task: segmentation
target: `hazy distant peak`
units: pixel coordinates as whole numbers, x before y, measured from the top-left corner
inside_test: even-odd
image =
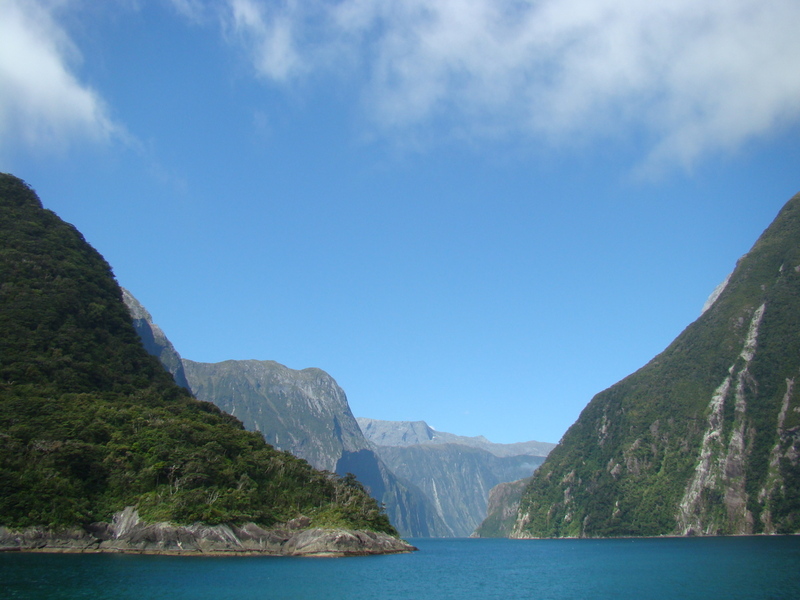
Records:
[[[424,421],[389,421],[358,417],[356,419],[365,437],[372,443],[378,446],[406,446],[426,444],[459,444],[483,449],[497,456],[516,456],[521,455],[546,456],[555,445],[547,442],[529,441],[510,444],[501,444],[492,442],[482,435],[469,437],[435,430]]]

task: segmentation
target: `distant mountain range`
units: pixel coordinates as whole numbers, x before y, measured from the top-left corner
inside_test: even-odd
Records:
[[[547,456],[557,444],[544,442],[532,441],[505,444],[492,442],[483,436],[469,437],[435,430],[424,421],[389,421],[358,417],[357,421],[366,438],[371,442],[379,446],[409,446],[423,444],[457,444],[481,449],[499,457],[505,457],[525,455],[541,457]]]
[[[359,418],[358,422],[368,440],[373,443],[379,456],[398,476],[409,481],[423,491],[456,537],[469,537],[487,516],[487,507],[490,490],[496,485],[530,476],[542,462],[555,444],[532,441],[512,444],[495,444],[482,436],[467,437],[434,430],[423,421],[404,421],[398,422]]]
[[[514,537],[573,537],[797,533],[800,529],[800,194],[791,199],[706,305],[703,314],[646,366],[594,397],[530,481],[522,497],[512,533]]]
[[[182,359],[147,311],[127,289],[124,297],[146,350],[161,360],[165,367],[199,399],[211,402],[226,412],[239,418],[248,429],[260,432],[268,443],[306,460],[314,467],[344,475],[352,472],[386,508],[387,514],[401,535],[413,537],[469,536],[485,517],[489,490],[496,484],[530,475],[554,445],[545,443],[495,444],[482,437],[465,437],[433,430],[422,421],[398,423],[354,418],[344,392],[330,375],[319,369],[293,370],[273,361],[232,360],[211,364]]]

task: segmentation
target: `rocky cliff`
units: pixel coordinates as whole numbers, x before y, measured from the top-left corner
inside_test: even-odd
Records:
[[[270,444],[304,459],[317,468],[341,474],[353,473],[379,502],[385,505],[387,514],[401,535],[415,537],[436,537],[450,534],[449,530],[424,494],[412,484],[397,477],[370,448],[351,412],[345,393],[330,375],[319,369],[293,370],[273,361],[235,360],[212,364],[183,360],[184,367],[190,388],[197,398],[214,403],[224,411],[241,419],[247,429],[260,432]]]
[[[241,525],[208,525],[201,523],[181,526],[166,522],[154,523],[143,522],[134,507],[127,507],[114,515],[111,522],[96,522],[87,526],[56,530],[44,527],[31,527],[23,529],[0,528],[0,551],[91,552],[190,555],[249,555],[335,557],[404,553],[416,550],[413,546],[393,536],[368,530],[354,530],[309,528],[310,519],[304,517],[265,529],[251,522]]]
[[[181,357],[158,325],[154,323],[150,314],[128,290],[122,288],[123,300],[131,315],[134,327],[145,349],[149,354],[158,358],[167,371],[171,373],[176,383],[188,390],[189,385],[185,375]]]
[[[523,497],[513,532],[514,537],[787,533],[800,531],[800,394],[797,383],[800,376],[800,194],[791,199],[749,252],[737,262],[736,268],[700,316],[668,348],[640,370],[595,396],[534,476]]]
[[[484,538],[501,538],[510,536],[516,521],[522,496],[530,482],[530,477],[515,481],[500,483],[490,490],[485,519],[475,531],[473,536]]]
[[[510,444],[494,444],[483,436],[469,437],[434,430],[423,421],[385,421],[358,417],[358,422],[370,442],[374,444],[375,450],[394,473],[421,489],[448,527],[452,536],[463,537],[470,536],[486,517],[489,492],[496,485],[530,476],[541,463],[554,444],[533,441]]]
[[[304,459],[317,468],[334,472],[343,452],[354,452],[369,448],[350,409],[345,393],[330,375],[317,368],[294,370],[273,361],[243,360],[232,360],[212,364],[183,360],[184,367],[190,389],[198,399],[212,402],[226,412],[239,418],[248,429],[260,432],[268,443]]]
[[[376,452],[370,449],[364,449],[357,452],[344,452],[337,464],[337,474],[353,473],[385,507],[386,511],[395,527],[406,537],[453,537],[453,532],[425,492],[408,479],[397,475]]]
[[[455,537],[469,537],[487,516],[487,504],[490,490],[499,483],[516,480],[522,477],[531,475],[543,461],[545,457],[525,455],[498,457],[482,449],[458,444],[420,444],[406,447],[393,446],[376,447],[377,452],[390,469],[400,477],[411,482],[424,492]]]

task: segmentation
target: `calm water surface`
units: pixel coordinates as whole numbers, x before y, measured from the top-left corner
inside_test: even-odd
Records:
[[[16,553],[0,554],[0,598],[25,599],[156,599],[373,600],[581,599],[725,599],[800,599],[800,536],[771,537],[609,540],[530,540],[424,539],[412,540],[421,550],[415,554],[341,559],[317,559],[253,557],[229,558],[110,555],[51,555]]]

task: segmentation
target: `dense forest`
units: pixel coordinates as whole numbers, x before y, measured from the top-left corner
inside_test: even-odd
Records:
[[[198,401],[174,382],[169,374],[142,347],[109,265],[83,238],[77,230],[44,208],[31,187],[12,175],[0,174],[0,443],[0,525],[65,527],[106,520],[126,506],[136,506],[142,519],[186,524],[201,521],[209,524],[254,522],[267,527],[305,514],[317,526],[336,526],[396,533],[382,509],[355,479],[315,470],[303,460],[271,448],[258,433],[244,431],[240,422],[209,403]]]

